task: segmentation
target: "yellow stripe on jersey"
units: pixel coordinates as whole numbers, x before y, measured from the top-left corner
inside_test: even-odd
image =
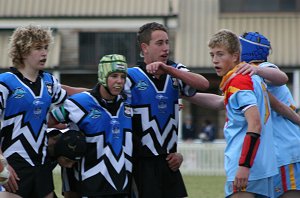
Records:
[[[289,169],[289,173],[290,179],[291,190],[296,190],[295,173],[294,175],[294,164],[290,164],[288,165]]]

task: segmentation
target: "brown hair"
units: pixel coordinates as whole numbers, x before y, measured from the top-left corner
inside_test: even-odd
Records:
[[[137,39],[139,46],[143,43],[149,44],[150,40],[151,40],[151,36],[152,32],[156,31],[157,30],[161,30],[167,33],[167,28],[161,24],[160,24],[156,22],[153,22],[145,24],[144,25],[140,27],[138,32],[137,35]]]
[[[15,30],[10,38],[9,49],[9,55],[12,60],[12,62],[15,67],[19,67],[23,65],[23,56],[24,56],[28,55],[35,44],[51,44],[53,41],[52,31],[50,28],[37,25],[27,25],[29,26],[19,27]]]

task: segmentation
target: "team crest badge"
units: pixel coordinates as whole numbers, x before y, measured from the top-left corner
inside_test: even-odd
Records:
[[[161,113],[165,113],[167,108],[167,99],[169,98],[161,94],[159,94],[155,97],[158,101],[158,108]]]
[[[172,78],[172,83],[173,87],[177,89],[178,87],[178,80],[174,78]]]
[[[130,105],[124,105],[124,115],[127,117],[132,117],[132,109]]]
[[[49,83],[46,84],[46,85],[48,93],[50,94],[48,95],[52,95],[53,93],[52,89],[52,85]]]
[[[26,91],[22,88],[18,87],[20,88],[16,88],[13,93],[13,97],[18,99],[23,97],[26,93]]]
[[[120,125],[119,121],[113,119],[113,121],[112,119],[110,123],[111,125],[111,129],[112,131],[111,130],[114,139],[115,137],[116,139],[120,138]]]
[[[138,90],[146,90],[149,85],[144,81],[139,81],[136,86]]]

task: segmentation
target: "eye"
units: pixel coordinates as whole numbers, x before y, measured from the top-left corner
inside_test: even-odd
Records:
[[[163,41],[158,41],[156,44],[160,46],[163,45]]]

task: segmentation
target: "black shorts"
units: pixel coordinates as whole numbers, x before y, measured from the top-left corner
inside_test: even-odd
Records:
[[[74,168],[69,168],[61,167],[62,186],[62,188],[63,193],[66,192],[75,192],[79,193],[78,188],[79,190],[79,182],[75,177],[75,173]]]
[[[17,174],[20,179],[21,180],[17,181],[19,190],[15,193],[19,195],[23,198],[43,198],[50,193],[54,191],[54,185],[53,180],[52,169],[47,165],[42,165],[40,166],[28,167],[17,170],[15,170]]]
[[[179,170],[174,172],[169,168],[166,160],[166,156],[156,156],[158,157],[140,158],[136,159],[133,169],[134,169],[133,173],[138,192],[140,198],[172,198],[187,197],[187,193],[182,176]]]

